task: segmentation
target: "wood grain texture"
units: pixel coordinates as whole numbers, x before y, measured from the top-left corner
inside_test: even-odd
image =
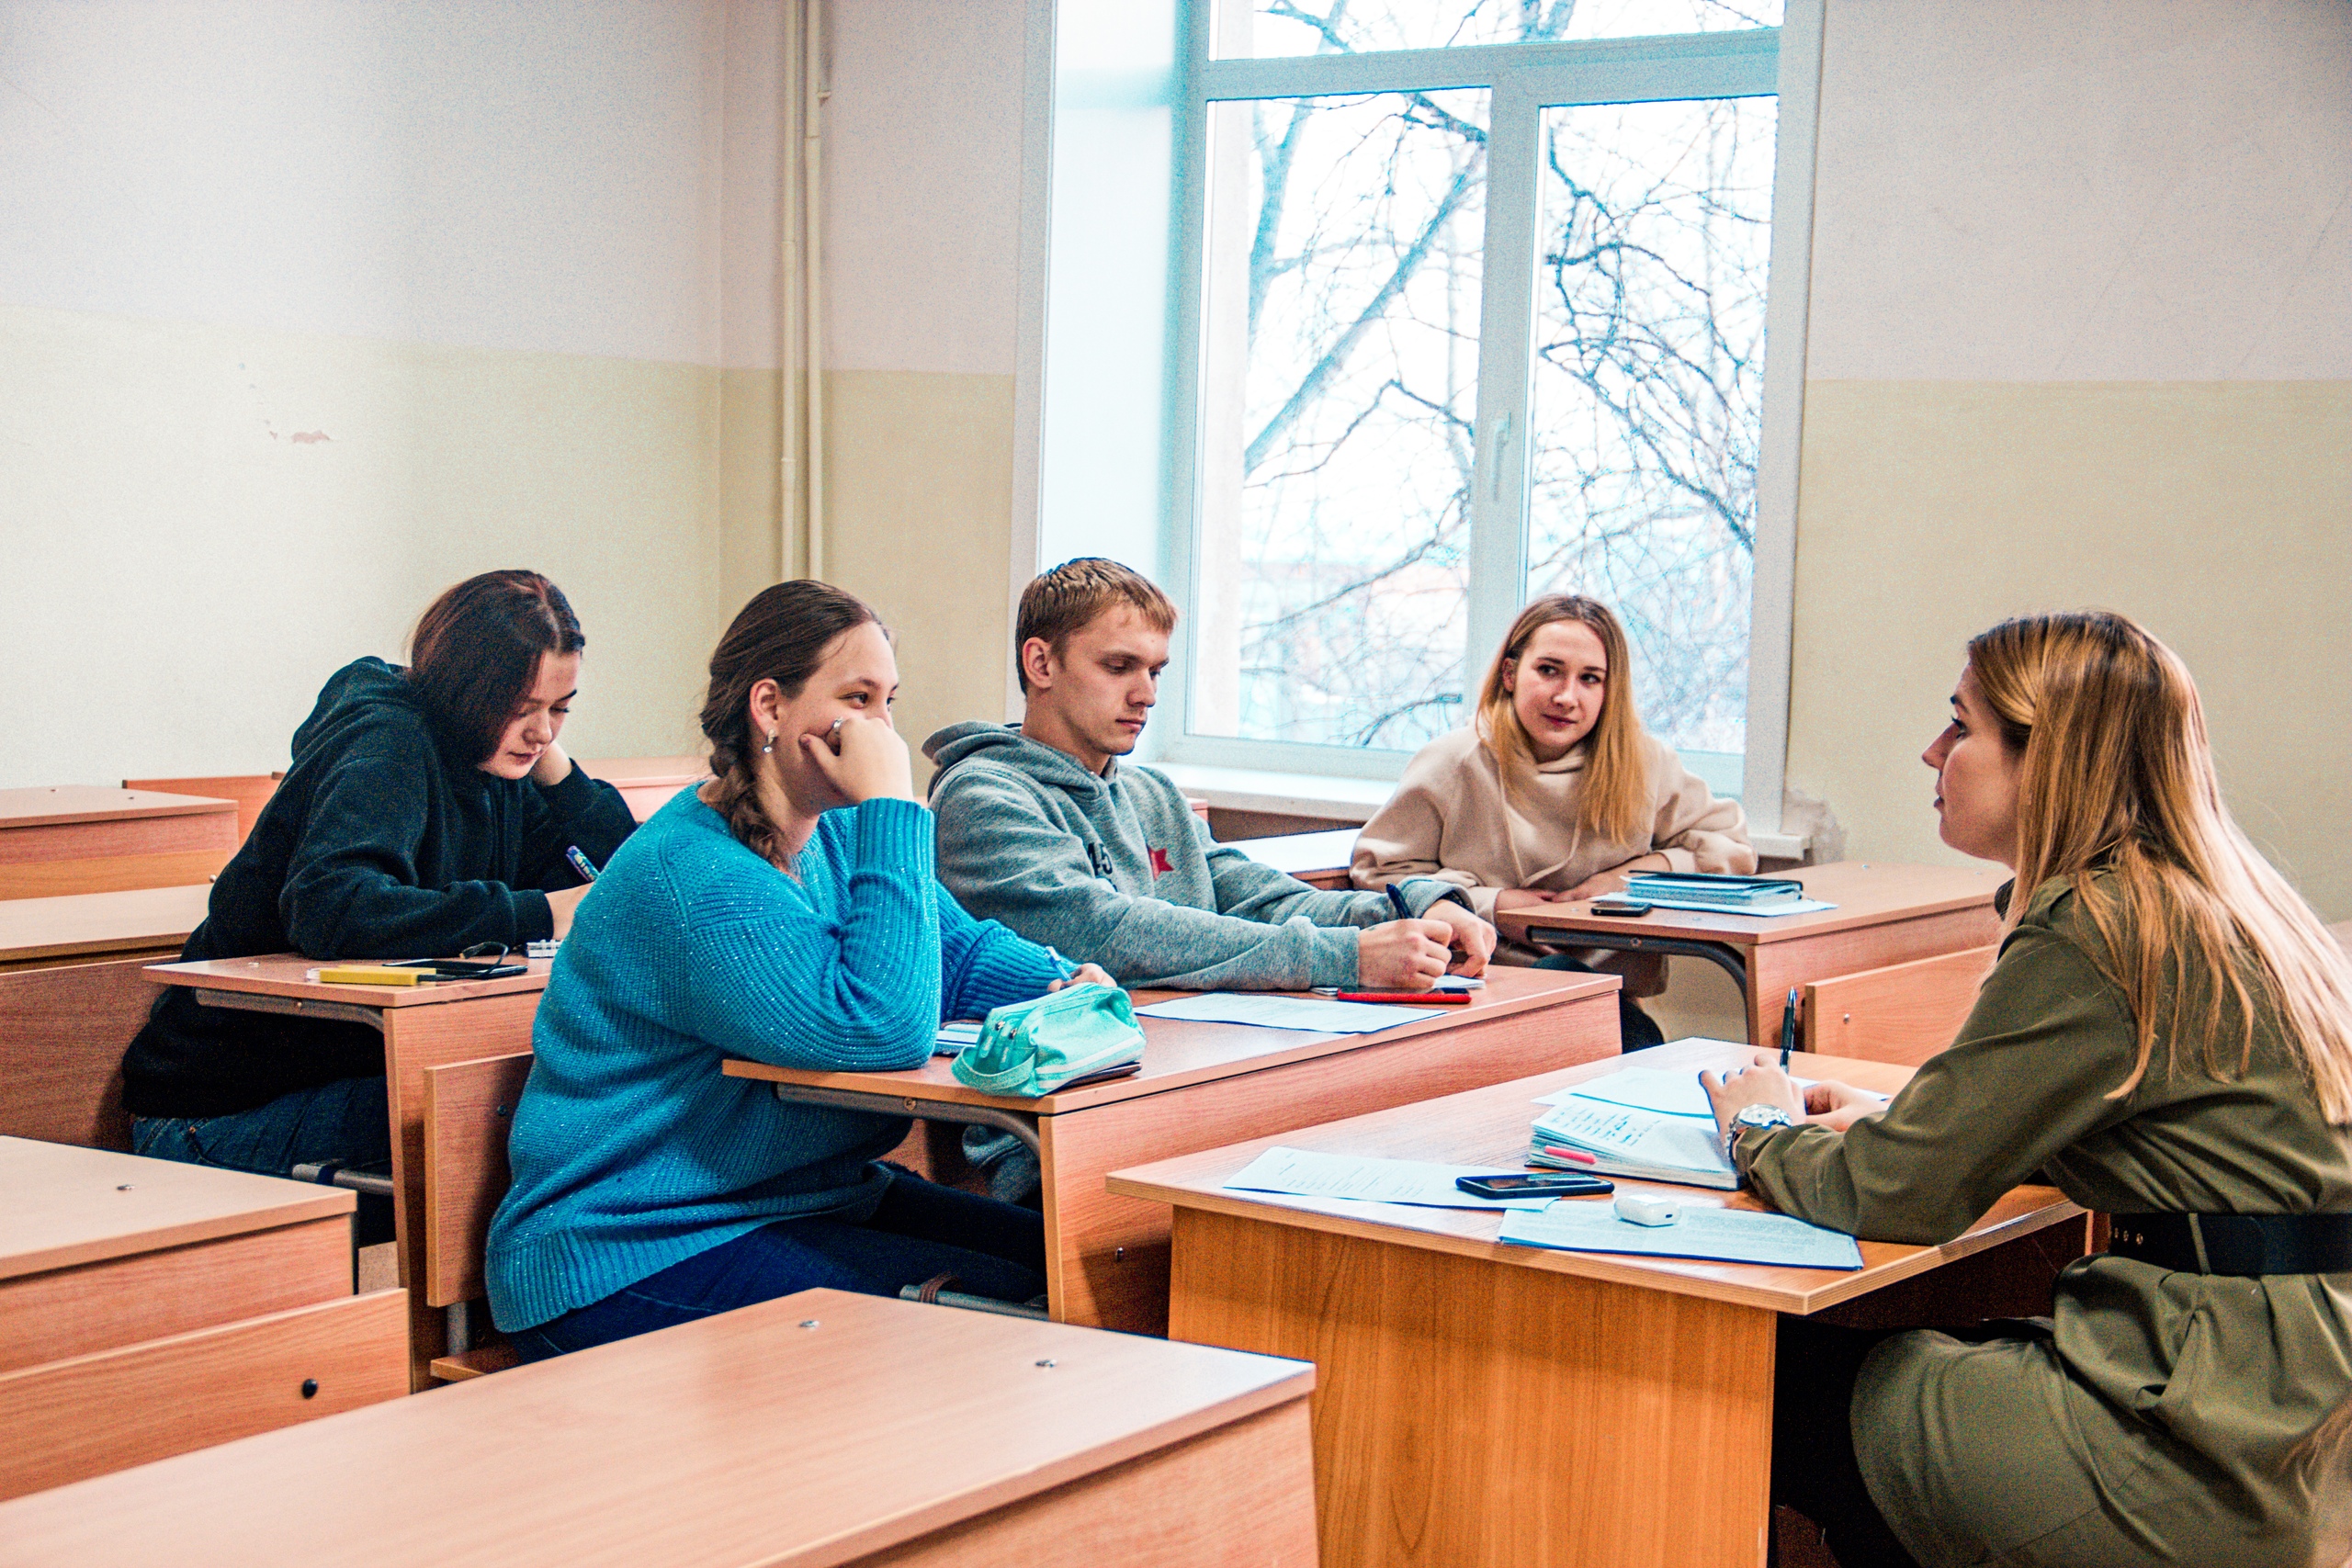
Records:
[[[127,855],[152,855],[220,850],[232,853],[240,841],[234,801],[140,792],[70,787],[66,788],[0,791],[0,865]]]
[[[311,1568],[329,1556],[341,1568],[478,1563],[510,1568],[654,1563],[669,1568],[810,1568],[860,1562],[1302,1403],[1313,1385],[1311,1368],[1195,1347],[834,1292],[812,1292],[367,1409],[299,1432],[277,1433],[0,1506],[0,1562]],[[1279,1439],[1295,1423],[1265,1423],[1274,1450],[1159,1483],[1164,1503],[1208,1519],[1236,1514],[1252,1494],[1222,1492],[1259,1468],[1306,1485],[1305,1453],[1284,1461]],[[1134,1562],[1283,1562],[1272,1551],[1261,1557],[1135,1557]],[[1031,1561],[985,1553],[927,1560],[958,1563]]]
[[[425,1184],[424,1073],[430,1067],[489,1057],[526,1054],[540,991],[481,995],[460,1005],[384,1010],[389,1115],[392,1123],[394,1203],[401,1285],[407,1289],[411,1321],[411,1389],[417,1392],[431,1386],[430,1361],[447,1348],[446,1321],[441,1309],[426,1301],[428,1225]],[[367,989],[321,987],[321,990]]]
[[[93,858],[66,858],[0,863],[0,900],[44,899],[208,884],[234,854],[233,846],[220,846],[166,852],[121,853]]]
[[[147,1019],[155,993],[142,976],[143,959],[134,959],[0,971],[0,1134],[114,1150],[129,1149],[131,1125],[122,1102],[121,1058],[130,1042]]]
[[[1354,1051],[1298,1060],[1148,1096],[1041,1117],[1050,1301],[1056,1320],[1153,1334],[1165,1333],[1169,1218],[1165,1206],[1114,1195],[1103,1185],[1110,1171],[1120,1167],[1426,1100],[1555,1068],[1616,1056],[1619,1046],[1618,1004],[1609,987],[1566,992],[1556,1006],[1514,1011],[1465,1010],[1454,1026],[1398,1039],[1374,1034]]]
[[[356,1194],[342,1189],[120,1153],[0,1136],[0,1262],[2,1280],[320,1219],[343,1220],[355,1210]]]
[[[442,1382],[464,1382],[508,1370],[521,1363],[519,1354],[511,1344],[502,1341],[469,1351],[439,1356],[430,1363],[431,1374],[435,1381]]]
[[[351,1223],[345,1214],[72,1267],[0,1280],[0,1372],[233,1322],[352,1294]]]
[[[200,992],[199,1000],[209,1004],[240,1005],[230,998],[270,997],[289,1005],[288,1010],[261,1006],[263,1010],[288,1010],[295,1004],[340,1003],[373,1010],[406,1010],[454,1005],[490,998],[544,990],[552,960],[527,960],[525,974],[490,980],[438,983],[400,987],[356,985],[322,985],[308,976],[326,961],[291,953],[254,957],[148,965],[146,975],[153,984],[186,986]],[[368,961],[378,958],[435,956],[419,954],[345,954],[341,961]]]
[[[1917,1065],[1950,1045],[1973,1004],[1979,985],[1996,955],[1996,947],[1984,945],[1805,984],[1802,1030],[1805,1050],[1815,1055]]]
[[[10,1498],[396,1397],[405,1387],[401,1337],[402,1293],[394,1291],[299,1308],[199,1331],[0,1374],[0,1433],[39,1433],[39,1440],[0,1443],[0,1497]],[[22,1541],[0,1526],[0,1558],[21,1551]],[[307,1379],[317,1386],[307,1398],[301,1391]]]
[[[1769,1311],[1603,1282],[1492,1267],[1471,1258],[1191,1210],[1178,1213],[1170,1328],[1174,1337],[1314,1360],[1316,1480],[1324,1568],[1546,1568],[1759,1564],[1768,1524],[1774,1315]]]
[[[126,957],[179,952],[187,936],[207,915],[210,886],[198,882],[178,886],[0,901],[0,968],[30,967],[70,957]]]
[[[237,833],[240,847],[251,832],[259,813],[272,796],[283,774],[275,773],[247,775],[226,775],[172,779],[124,780],[122,787],[128,791],[141,791],[230,799],[236,805],[238,823]]]
[[[1860,927],[1825,931],[1795,940],[1758,945],[1747,951],[1749,1041],[1770,1049],[1778,1047],[1787,990],[1815,980],[1984,946],[1996,936],[1999,918],[1989,904]]]
[[[1309,1402],[1302,1399],[909,1543],[857,1559],[858,1568],[1317,1568]]]
[[[511,1184],[507,1135],[534,1058],[528,1051],[489,1058],[427,1067],[423,1072],[426,1259],[424,1294],[428,1305],[442,1307],[484,1295],[483,1255],[490,1221]]]
[[[1606,1061],[1113,1173],[1106,1182],[1111,1192],[1199,1210],[1444,1252],[1539,1271],[1564,1273],[1795,1314],[1812,1314],[2020,1236],[2080,1218],[2083,1212],[2052,1188],[2022,1187],[2005,1196],[1963,1235],[1938,1248],[1861,1241],[1863,1269],[1851,1272],[1560,1251],[1501,1245],[1495,1239],[1501,1222],[1498,1213],[1346,1203],[1273,1194],[1227,1192],[1222,1182],[1274,1143],[1314,1150],[1510,1168],[1521,1166],[1538,1096],[1632,1065],[1677,1070],[1738,1065],[1749,1055],[1747,1049],[1690,1040]],[[1802,1077],[1834,1077],[1885,1093],[1900,1088],[1913,1069],[1894,1065],[1799,1055],[1792,1065]],[[1693,1204],[1760,1208],[1753,1196],[1617,1179],[1619,1190],[1657,1191]]]

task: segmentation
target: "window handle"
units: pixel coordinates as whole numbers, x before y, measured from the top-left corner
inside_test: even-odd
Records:
[[[1489,454],[1488,468],[1489,502],[1498,501],[1503,453],[1512,427],[1513,415],[1506,411],[1498,422]]]

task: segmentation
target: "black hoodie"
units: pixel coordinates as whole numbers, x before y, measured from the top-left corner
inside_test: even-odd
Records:
[[[580,884],[563,854],[573,844],[601,865],[636,825],[619,792],[578,770],[554,787],[498,778],[457,757],[401,670],[368,657],[338,671],[293,739],[293,764],[210,892],[207,919],[191,933],[181,958],[192,962],[296,951],[319,959],[450,955],[475,942],[503,942],[514,949],[553,934],[546,892]],[[253,1109],[290,1091],[382,1073],[381,1034],[366,1026],[200,1006],[187,988],[166,988],[124,1058],[126,1108],[136,1117],[205,1117]]]

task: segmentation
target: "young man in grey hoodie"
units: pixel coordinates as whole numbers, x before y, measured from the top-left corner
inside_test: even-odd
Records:
[[[1447,883],[1421,877],[1398,885],[1412,919],[1400,919],[1385,892],[1321,891],[1214,841],[1174,784],[1153,769],[1125,764],[1155,703],[1177,612],[1157,585],[1118,563],[1090,557],[1067,562],[1033,581],[1022,598],[1015,645],[1025,714],[1018,727],[969,721],[939,730],[923,746],[937,768],[929,790],[937,827],[937,875],[968,911],[1109,971],[1123,983],[1206,989],[1302,989],[1316,986],[1421,991],[1450,966],[1476,975],[1493,951],[1495,932]]]

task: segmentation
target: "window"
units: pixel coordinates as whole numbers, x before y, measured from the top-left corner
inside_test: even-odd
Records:
[[[1738,793],[1753,710],[1777,732],[1781,707],[1749,701],[1751,679],[1784,685],[1786,509],[1792,499],[1795,423],[1793,357],[1766,397],[1768,278],[1792,255],[1802,297],[1803,246],[1773,243],[1777,153],[1796,141],[1810,178],[1810,102],[1798,138],[1780,135],[1781,0],[1205,0],[1191,21],[1178,107],[1183,239],[1174,342],[1171,530],[1165,567],[1189,612],[1160,713],[1160,757],[1248,767],[1393,777],[1410,750],[1466,720],[1466,698],[1519,605],[1544,592],[1585,591],[1614,604],[1629,625],[1642,716],[1720,789]],[[1779,757],[1766,778],[1777,818]]]

